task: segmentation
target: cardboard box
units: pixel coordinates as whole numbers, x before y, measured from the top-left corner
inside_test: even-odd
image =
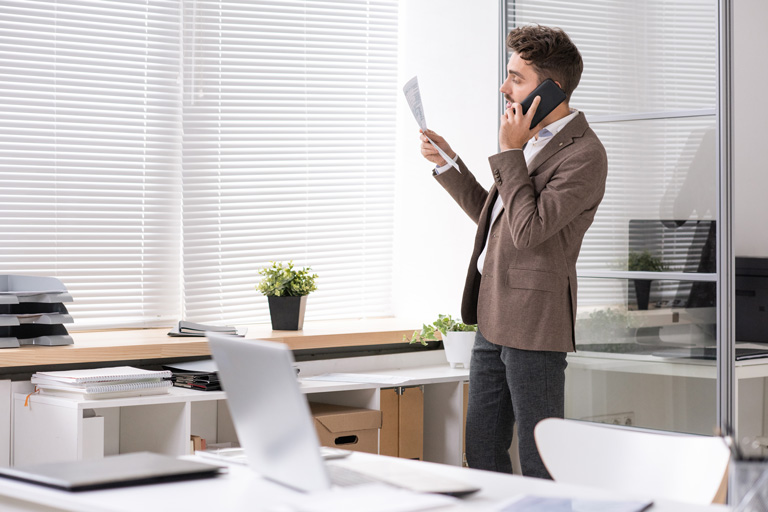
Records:
[[[318,437],[321,445],[376,454],[378,453],[378,436],[382,421],[381,411],[329,404],[317,403],[309,403]]]
[[[423,460],[423,390],[419,387],[401,387],[380,390],[380,401],[382,413],[382,425],[380,437],[380,454],[418,460]]]
[[[398,441],[399,439],[399,396],[396,388],[380,389],[380,404],[382,415],[382,426],[380,432],[380,440],[379,453],[382,455],[397,457],[399,453]]]

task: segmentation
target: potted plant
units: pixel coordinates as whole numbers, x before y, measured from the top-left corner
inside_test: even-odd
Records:
[[[647,250],[640,252],[630,252],[628,257],[627,268],[630,271],[642,271],[661,272],[669,270],[668,266],[662,262],[661,258],[654,256]],[[633,282],[639,310],[647,310],[648,308],[650,293],[650,288],[652,280],[646,279],[634,279]]]
[[[426,347],[428,341],[435,341],[437,332],[441,333],[446,358],[452,368],[461,365],[465,368],[469,368],[472,350],[477,329],[477,325],[469,325],[456,321],[449,315],[440,314],[437,320],[430,324],[424,324],[420,331],[415,331],[409,341],[406,335],[403,340],[412,343],[420,343]]]
[[[312,268],[307,267],[300,269],[295,269],[292,260],[285,265],[281,263],[271,262],[271,266],[260,269],[259,274],[263,277],[257,286],[258,290],[268,298],[271,321],[273,330],[302,330],[307,297],[309,293],[316,290],[315,279],[319,276],[310,273]]]
[[[575,325],[576,348],[580,350],[587,350],[605,352],[621,352],[630,340],[629,319],[626,308],[610,307],[596,310],[578,316]]]

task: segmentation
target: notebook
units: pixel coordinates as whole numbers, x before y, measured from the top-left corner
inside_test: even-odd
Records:
[[[37,372],[32,376],[31,381],[41,393],[72,398],[98,399],[153,395],[167,393],[172,385],[169,379],[173,373],[169,371],[152,371],[126,366],[118,367],[63,371]]]
[[[226,390],[228,405],[237,435],[250,467],[268,479],[294,489],[307,492],[325,490],[332,487],[329,468],[346,470],[338,466],[327,466],[321,457],[319,444],[307,401],[301,391],[292,366],[293,360],[291,349],[281,343],[245,339],[209,332],[207,336],[214,359],[219,369],[219,375]],[[384,475],[379,481],[406,489],[459,496],[470,494],[480,489],[476,486],[437,475],[428,471],[404,469],[399,464],[396,471],[392,471],[393,464],[389,458],[382,457],[380,461],[367,461],[365,474],[360,480],[371,480],[372,472]],[[380,471],[375,467],[378,462]]]
[[[162,394],[167,394],[172,386],[171,380],[164,380],[162,381],[134,382],[109,383],[98,386],[83,387],[49,384],[38,384],[38,389],[42,395],[51,395],[75,398],[95,399],[118,398],[136,396],[148,396]]]
[[[205,332],[209,331],[235,335],[240,336],[244,336],[247,331],[247,328],[238,329],[231,326],[219,326],[195,323],[187,321],[181,320],[178,324],[174,326],[168,334],[168,336],[177,337],[205,337]]]
[[[70,491],[80,491],[163,482],[213,477],[221,473],[222,467],[194,461],[178,459],[167,455],[145,452],[137,452],[89,460],[60,462],[18,467],[0,467],[0,476]]]
[[[53,382],[73,384],[85,384],[93,382],[125,381],[170,378],[173,372],[167,371],[152,371],[126,366],[119,367],[99,368],[90,369],[59,371],[37,372],[32,377],[32,383],[35,384],[39,382]]]

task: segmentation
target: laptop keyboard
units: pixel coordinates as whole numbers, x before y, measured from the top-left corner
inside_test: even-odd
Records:
[[[371,476],[345,467],[330,464],[326,465],[332,484],[341,487],[346,487],[365,484],[378,483],[384,483],[381,481]]]

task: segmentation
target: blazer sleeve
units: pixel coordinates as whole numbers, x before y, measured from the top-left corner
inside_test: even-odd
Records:
[[[470,218],[477,224],[480,219],[482,210],[488,196],[488,191],[482,187],[460,158],[457,158],[457,162],[461,170],[460,174],[454,167],[439,174],[432,172],[438,182],[452,197]]]
[[[489,158],[496,185],[505,207],[502,214],[508,219],[513,243],[517,249],[533,248],[542,243],[565,227],[580,214],[593,206],[598,199],[602,197],[607,170],[607,157],[601,145],[590,145],[575,153],[561,163],[559,167],[538,195],[529,176],[524,156],[522,151],[512,151],[499,153]]]

